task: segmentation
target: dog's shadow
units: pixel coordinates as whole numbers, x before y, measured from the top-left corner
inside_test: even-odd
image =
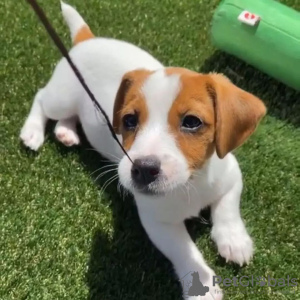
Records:
[[[179,282],[171,274],[173,270],[171,265],[151,243],[141,225],[132,197],[118,192],[117,181],[108,186],[101,201],[106,201],[113,211],[113,237],[99,229],[94,234],[86,278],[86,282],[89,289],[88,299],[124,299],[181,299],[181,290]],[[300,117],[296,111],[300,109],[298,100],[300,93],[293,90],[283,85],[233,57],[218,51],[209,58],[200,69],[200,72],[208,72],[215,71],[223,73],[239,86],[255,94],[265,100],[270,114],[291,123],[298,127],[300,123]],[[101,156],[94,151],[90,151],[91,147],[80,130],[82,146],[74,148],[66,148],[56,141],[57,147],[63,156],[70,152],[76,152],[88,174],[92,174],[94,180],[98,174],[94,171],[105,165]],[[203,234],[208,234],[210,230],[210,223],[187,221],[187,227],[193,239]],[[104,184],[114,173],[109,173],[96,182],[100,191]],[[225,264],[224,260],[219,257],[215,260],[217,265],[221,266]],[[209,211],[205,211],[201,214],[206,220],[210,219]],[[239,268],[229,264],[235,274],[239,273]]]

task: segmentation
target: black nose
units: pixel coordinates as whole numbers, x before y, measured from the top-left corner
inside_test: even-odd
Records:
[[[152,156],[147,156],[134,160],[131,171],[131,175],[134,182],[139,186],[143,187],[155,181],[159,174],[161,164],[159,160],[156,156],[150,155]]]

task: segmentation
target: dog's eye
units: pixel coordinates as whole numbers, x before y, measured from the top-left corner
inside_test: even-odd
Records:
[[[193,132],[194,132],[202,126],[203,124],[202,120],[195,116],[191,115],[187,115],[183,118],[182,122],[181,127],[184,131]]]
[[[138,116],[135,114],[126,114],[123,118],[123,125],[125,129],[129,130],[133,130],[137,127],[138,123]]]

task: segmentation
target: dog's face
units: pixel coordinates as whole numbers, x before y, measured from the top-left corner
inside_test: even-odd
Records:
[[[232,84],[225,76],[218,74],[203,75],[182,68],[167,68],[153,72],[145,70],[137,70],[125,74],[117,94],[115,103],[113,125],[117,133],[122,135],[124,146],[133,162],[133,165],[125,155],[119,165],[119,175],[121,183],[129,190],[150,194],[162,194],[186,183],[196,170],[200,169],[216,150],[219,157],[223,158],[226,154],[242,144],[251,134],[255,129],[259,121],[265,114],[266,109],[262,101]]]

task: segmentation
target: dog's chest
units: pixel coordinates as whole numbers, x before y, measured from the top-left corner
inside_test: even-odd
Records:
[[[209,205],[214,200],[215,196],[212,190],[207,188],[196,187],[190,184],[190,185],[175,190],[163,196],[153,198],[137,196],[135,198],[139,210],[147,213],[152,215],[154,219],[161,222],[174,223],[180,222],[184,220],[189,218],[198,216],[201,209],[202,209]]]
[[[138,208],[147,214],[151,214],[153,218],[161,222],[176,223],[192,217],[198,217],[200,210],[210,205],[222,197],[230,188],[236,182],[241,181],[241,174],[236,160],[234,156],[230,154],[222,160],[219,159],[214,155],[205,169],[196,173],[193,179],[187,182],[185,186],[181,186],[163,196],[148,196],[135,194],[135,198]]]

